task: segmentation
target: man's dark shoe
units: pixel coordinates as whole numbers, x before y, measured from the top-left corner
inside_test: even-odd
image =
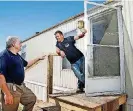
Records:
[[[84,93],[83,87],[82,89],[77,88],[79,89],[76,90],[76,93]]]

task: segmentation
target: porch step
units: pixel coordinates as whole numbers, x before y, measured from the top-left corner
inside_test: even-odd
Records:
[[[43,108],[42,107],[42,111],[60,111],[60,107],[56,106],[51,106]]]
[[[53,103],[49,103],[45,102],[45,103],[41,101],[37,101],[37,103],[36,103],[34,108],[33,111],[60,111],[60,107],[57,106]]]

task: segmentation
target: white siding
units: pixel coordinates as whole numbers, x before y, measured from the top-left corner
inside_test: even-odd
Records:
[[[47,89],[46,85],[36,82],[32,81],[25,80],[25,82],[26,86],[32,90],[36,96],[38,100],[43,100],[45,103],[47,100]]]
[[[36,82],[44,84],[47,84],[47,80],[46,82],[47,76],[47,60],[43,60],[45,61],[42,61],[37,64],[29,69],[26,70],[25,76],[25,80],[33,81]]]
[[[34,93],[36,95],[37,99],[42,100],[45,102],[47,101],[47,59],[44,60],[35,65],[29,69],[26,70],[25,75],[25,82],[27,87],[31,89]]]
[[[128,101],[127,99],[127,104],[126,105],[127,111],[133,111],[133,99],[129,99]]]
[[[36,36],[38,37],[34,37],[34,38],[27,41],[25,43],[27,46],[27,50],[26,48],[27,54],[27,58],[26,56],[27,60],[28,60],[32,59],[45,53],[54,52],[55,52],[55,38],[53,34],[54,33],[52,29],[50,32],[46,32],[41,34],[41,35]]]
[[[124,22],[127,32],[128,30],[128,34],[132,47],[133,45],[133,31],[132,26],[133,28],[132,24],[133,26],[133,14],[132,16],[133,6],[132,8],[133,4],[133,1],[126,1],[122,0],[123,10],[123,14]]]
[[[124,24],[123,23],[124,29],[124,39],[125,55],[125,63],[126,79],[126,92],[128,95],[127,107],[126,107],[127,109],[125,110],[129,111],[133,111],[133,98],[132,100],[133,96],[133,13],[132,15],[133,9],[133,1],[129,0],[131,1],[120,0],[122,1],[123,8],[122,9]]]
[[[122,10],[124,23],[123,22],[124,30],[124,39],[125,55],[125,63],[126,79],[126,92],[128,95],[128,97],[129,99],[133,98],[133,72],[132,74],[133,70],[133,15],[132,13],[133,9],[132,5],[133,7],[133,1],[126,1],[122,0],[122,4],[123,6]]]
[[[61,67],[62,62],[61,61],[61,57],[54,57],[53,72],[54,70],[53,75],[53,85],[57,87],[60,87],[70,89],[75,89],[77,85],[75,84],[77,84],[77,80],[72,70],[70,69],[63,69],[62,71],[62,65]]]

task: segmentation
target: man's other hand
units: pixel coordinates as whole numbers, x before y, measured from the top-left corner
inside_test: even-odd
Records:
[[[5,104],[13,104],[13,96],[10,94],[4,94]]]
[[[60,54],[63,59],[65,56],[66,56],[64,52],[65,51],[60,51]]]

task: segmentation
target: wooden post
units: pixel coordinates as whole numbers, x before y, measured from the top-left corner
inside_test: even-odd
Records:
[[[49,55],[48,57],[48,61],[47,66],[48,64],[48,68],[47,71],[48,69],[47,74],[48,72],[47,77],[47,100],[50,93],[51,94],[52,94],[53,88],[53,55]]]

